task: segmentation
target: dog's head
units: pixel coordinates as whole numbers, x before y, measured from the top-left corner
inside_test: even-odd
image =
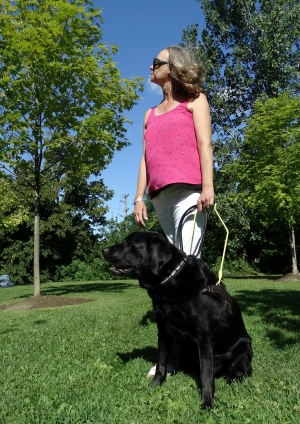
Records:
[[[147,289],[150,296],[153,298],[153,294],[159,288],[160,296],[163,289],[168,295],[168,300],[170,300],[169,290],[172,286],[172,298],[176,299],[184,295],[197,293],[210,284],[215,284],[217,281],[217,276],[206,266],[202,260],[191,256],[187,258],[184,252],[183,252],[167,241],[165,237],[156,232],[148,231],[142,231],[133,233],[127,237],[121,244],[107,247],[102,250],[104,257],[112,266],[111,272],[119,276],[130,276],[137,277],[141,286]],[[184,274],[184,278],[178,278],[176,270],[180,269],[180,275]],[[167,284],[161,284],[165,282],[167,278]]]
[[[184,254],[167,241],[164,236],[156,232],[149,231],[136,232],[131,234],[120,244],[104,248],[102,251],[105,258],[113,267],[111,270],[115,275],[124,276],[133,276],[142,277],[147,274],[152,277],[160,276],[164,268],[167,268],[172,258],[176,261],[176,255],[182,258]]]

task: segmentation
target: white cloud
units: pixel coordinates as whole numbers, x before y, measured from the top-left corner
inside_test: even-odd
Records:
[[[146,83],[146,91],[153,94],[160,96],[162,96],[162,89],[157,85],[151,82],[150,76],[149,76]]]

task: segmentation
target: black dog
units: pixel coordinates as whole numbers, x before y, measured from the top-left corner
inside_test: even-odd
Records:
[[[224,376],[227,380],[240,379],[252,373],[251,359],[252,355],[251,338],[246,331],[239,306],[226,290],[224,284],[216,285],[217,277],[201,260],[192,256],[188,256],[171,244],[157,232],[135,232],[128,236],[122,244],[104,248],[103,253],[105,259],[113,265],[112,273],[121,276],[137,276],[140,286],[146,289],[152,300],[158,328],[158,357],[155,375],[150,385],[161,385],[166,377],[166,367],[174,336],[178,340],[190,339],[197,345],[200,368],[203,407],[214,407],[214,378]]]

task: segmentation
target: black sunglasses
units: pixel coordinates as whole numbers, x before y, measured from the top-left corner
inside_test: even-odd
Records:
[[[169,64],[169,62],[160,60],[161,59],[155,58],[153,60],[153,69],[158,67],[164,64]]]

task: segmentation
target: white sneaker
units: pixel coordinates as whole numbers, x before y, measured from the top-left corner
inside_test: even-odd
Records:
[[[156,363],[150,370],[147,375],[146,378],[149,378],[154,377],[154,376],[156,372]]]
[[[175,374],[176,370],[174,367],[168,364],[167,367],[167,376],[173,376]],[[146,378],[150,378],[154,377],[154,376],[156,372],[156,363],[149,371],[146,377]]]

